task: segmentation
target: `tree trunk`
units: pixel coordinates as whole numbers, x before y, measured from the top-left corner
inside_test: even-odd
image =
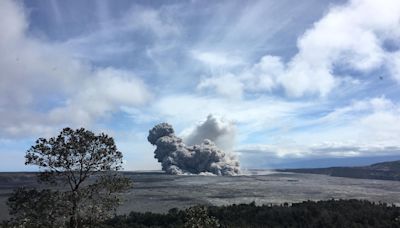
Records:
[[[70,220],[70,228],[78,228],[80,227],[79,222],[79,218],[77,204],[77,192],[73,192],[72,199],[72,214]]]

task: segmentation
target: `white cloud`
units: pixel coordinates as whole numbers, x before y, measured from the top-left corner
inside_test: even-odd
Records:
[[[363,72],[368,72],[385,64],[385,55],[389,55],[385,51],[382,45],[384,40],[393,38],[392,30],[400,31],[400,2],[391,0],[383,1],[366,0],[362,1],[358,0],[354,0],[344,5],[334,7],[319,21],[298,40],[298,45],[299,51],[288,64],[287,72],[281,77],[281,82],[286,91],[290,94],[296,96],[301,96],[308,93],[316,93],[321,95],[325,95],[331,91],[337,84],[339,75],[333,75],[334,67],[338,65]]]
[[[395,0],[376,1],[372,0],[353,0],[343,5],[332,7],[325,16],[324,16],[302,35],[298,38],[297,43],[298,52],[285,64],[277,57],[266,55],[257,63],[237,74],[236,80],[242,82],[244,90],[248,92],[261,91],[270,92],[274,89],[283,88],[290,97],[301,97],[305,95],[314,95],[325,96],[340,84],[348,82],[347,75],[340,75],[334,71],[337,67],[367,74],[381,67],[387,67],[391,73],[392,78],[400,82],[399,78],[399,60],[398,56],[400,51],[386,50],[384,44],[386,40],[398,40],[400,32],[400,2]],[[216,82],[221,77],[217,75],[210,78]],[[224,91],[215,84],[214,88],[219,92]]]
[[[264,56],[261,61],[250,68],[245,70],[239,75],[235,75],[231,73],[227,73],[213,76],[214,77],[205,78],[201,80],[197,88],[200,89],[213,89],[217,93],[226,97],[234,98],[238,99],[242,97],[244,93],[249,91],[254,92],[258,92],[267,91],[271,92],[274,88],[278,86],[278,77],[284,73],[284,66],[281,61],[278,57],[270,56]]]
[[[258,154],[265,155],[265,157],[288,158],[304,157],[305,156],[310,155],[310,151],[308,151],[306,147],[299,145],[277,145],[269,144],[271,145],[263,144],[251,144],[249,145],[242,145],[238,148],[236,149],[238,153],[242,156],[246,156],[248,154]]]
[[[71,99],[62,107],[58,107],[52,110],[49,114],[51,121],[60,122],[63,120],[69,120],[70,123],[78,126],[83,124],[87,124],[93,122],[98,117],[121,110],[121,106],[133,106],[142,105],[150,99],[151,95],[143,82],[130,72],[111,68],[106,68],[97,70],[92,77],[86,79],[86,81],[82,81],[82,90],[71,96]],[[75,113],[77,115],[71,115],[71,113]]]
[[[24,11],[22,9],[17,3],[9,1],[0,1],[0,13],[2,20],[0,20],[0,26],[2,33],[1,39],[0,40],[0,44],[2,48],[6,46],[11,42],[15,42],[19,40],[22,35],[24,30],[27,28],[28,24],[25,19],[26,16]]]
[[[218,94],[231,98],[238,99],[242,97],[243,89],[244,86],[242,82],[235,75],[231,74],[226,74],[221,76],[204,79],[198,86],[197,88],[201,90],[204,89],[211,88],[215,90]]]
[[[151,164],[152,148],[144,140],[148,125],[163,121],[169,122],[181,132],[194,125],[211,113],[234,122],[237,132],[235,148],[258,146],[258,150],[282,158],[316,156],[350,156],[389,153],[397,153],[399,134],[399,104],[383,96],[371,99],[355,100],[344,106],[338,105],[361,96],[367,86],[375,91],[370,95],[380,93],[391,79],[371,85],[364,76],[378,71],[400,81],[400,48],[399,3],[393,0],[352,0],[345,4],[333,7],[313,25],[309,26],[327,7],[327,2],[315,0],[307,1],[294,5],[289,2],[257,1],[242,6],[234,2],[222,2],[212,5],[196,2],[165,4],[127,7],[120,11],[102,6],[98,21],[83,24],[79,29],[89,25],[88,33],[66,38],[64,43],[48,42],[52,38],[40,39],[29,34],[29,16],[18,1],[0,1],[0,48],[0,67],[2,71],[0,78],[0,137],[49,136],[65,126],[101,127],[115,135],[125,150],[138,157],[135,166],[145,160]],[[122,137],[118,128],[126,119],[110,122],[106,118],[121,111],[132,115],[132,126],[123,126],[141,135]],[[68,16],[60,11],[48,18],[59,20],[61,26]],[[51,29],[48,25],[35,24],[34,30]],[[306,102],[302,99],[286,99],[282,92],[291,97],[307,96]],[[125,65],[125,69],[117,69],[106,64]],[[315,97],[328,95],[334,91],[334,96],[321,99]],[[147,86],[140,78],[151,81],[152,86]],[[395,97],[397,93],[389,91],[387,97]],[[135,150],[148,152],[147,157]],[[293,46],[298,35],[297,48]],[[386,42],[393,44],[389,49]]]
[[[284,73],[284,66],[280,58],[273,56],[265,56],[261,58],[260,62],[251,67],[250,69],[245,71],[241,76],[242,81],[244,81],[248,90],[253,91],[272,91],[278,84],[278,77]]]
[[[131,72],[110,68],[96,68],[78,59],[73,58],[70,52],[58,44],[50,43],[31,37],[27,33],[27,19],[23,6],[14,1],[1,1],[0,14],[0,29],[4,35],[0,36],[0,44],[2,51],[0,55],[0,67],[2,71],[0,79],[0,111],[2,118],[0,125],[0,137],[15,137],[47,134],[67,125],[75,125],[87,126],[106,114],[121,111],[120,106],[134,106],[144,104],[150,97],[150,93],[144,83]]]
[[[231,54],[229,55],[225,53],[219,52],[203,51],[197,50],[195,50],[191,52],[193,58],[203,63],[207,66],[212,68],[217,67],[222,67],[224,68],[231,67],[244,64],[243,63],[243,61],[237,56],[235,56]]]
[[[398,52],[392,53],[387,55],[387,65],[390,72],[393,78],[394,77],[399,83],[400,81],[400,51],[396,51]]]
[[[180,94],[176,95],[166,96],[154,101],[154,104],[145,112],[151,115],[155,113],[158,115],[150,122],[166,122],[170,123],[179,131],[186,129],[188,126],[192,126],[200,120],[211,114],[233,121],[238,130],[237,144],[246,141],[251,134],[264,132],[273,129],[282,129],[282,131],[290,128],[289,126],[297,121],[296,115],[300,115],[305,112],[313,108],[314,104],[303,102],[290,102],[279,99],[263,97],[246,101],[226,98],[219,98],[202,96]],[[135,111],[132,116],[138,116]]]
[[[179,35],[180,31],[174,20],[168,14],[164,14],[162,10],[156,10],[151,8],[147,8],[136,6],[130,9],[118,23],[124,25],[120,27],[126,30],[135,30],[139,29],[151,31],[154,34],[159,37],[163,37],[171,35]]]
[[[99,61],[107,61],[119,54],[127,54],[131,52],[136,51],[144,46],[152,51],[154,42],[155,43],[167,40],[171,42],[164,42],[163,48],[173,43],[169,38],[178,38],[181,32],[180,28],[168,10],[158,10],[146,7],[134,5],[125,10],[121,16],[110,18],[104,15],[101,17],[107,17],[109,20],[101,19],[101,27],[75,37],[71,37],[62,44],[67,49],[71,49],[75,51],[74,56],[84,59]],[[125,37],[132,37],[129,40]],[[144,40],[142,37],[146,37]]]
[[[354,102],[348,106],[339,108],[315,121],[311,121],[308,126],[316,125],[320,127],[316,133],[311,131],[306,134],[293,136],[300,142],[307,144],[319,142],[336,142],[341,143],[346,142],[352,146],[367,145],[364,147],[373,147],[376,145],[388,147],[396,146],[400,146],[398,140],[400,137],[400,105],[384,97],[378,97]]]
[[[361,119],[357,127],[361,130],[361,134],[363,138],[359,141],[373,141],[391,145],[398,145],[398,141],[400,138],[400,109],[390,111],[378,111],[371,114]]]
[[[369,156],[397,155],[400,151],[400,104],[394,102],[384,97],[377,97],[358,101],[354,101],[350,105],[336,109],[320,118],[309,121],[303,119],[293,128],[307,128],[307,132],[301,131],[289,131],[285,136],[288,140],[274,140],[269,144],[257,144],[242,145],[237,150],[246,153],[264,153],[269,156],[285,158],[298,157],[324,157]]]
[[[242,156],[253,154],[260,155],[256,157],[265,157],[273,160],[278,159],[282,159],[305,158],[309,159],[328,158],[358,157],[388,156],[397,155],[400,151],[400,146],[387,146],[376,144],[362,144],[356,145],[346,142],[323,142],[321,143],[307,146],[303,145],[266,145],[262,144],[248,145],[243,145],[237,149],[238,153]],[[266,161],[267,165],[268,161]]]

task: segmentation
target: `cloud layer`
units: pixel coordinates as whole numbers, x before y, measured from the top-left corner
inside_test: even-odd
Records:
[[[298,38],[297,43],[298,52],[287,63],[278,56],[268,55],[263,56],[259,62],[235,74],[226,73],[221,75],[217,74],[205,79],[199,84],[199,88],[213,88],[217,93],[230,96],[234,95],[241,96],[244,90],[250,92],[261,91],[270,93],[282,88],[289,97],[300,97],[308,95],[326,96],[338,86],[350,82],[345,78],[349,75],[337,71],[339,67],[343,71],[350,70],[358,75],[367,75],[377,69],[385,68],[393,79],[400,83],[398,67],[400,24],[400,2],[393,0],[379,2],[372,0],[354,0],[340,6],[332,7],[326,15]],[[208,58],[202,62],[212,61],[220,63],[209,53]],[[230,85],[225,85],[226,81],[230,81]],[[388,46],[389,42],[393,46]]]
[[[0,44],[2,51],[0,58],[0,65],[2,72],[0,79],[0,112],[2,116],[0,136],[5,138],[47,134],[54,133],[55,128],[67,125],[75,127],[82,126],[91,126],[97,119],[114,112],[118,112],[121,106],[132,106],[141,105],[150,99],[151,94],[144,82],[132,72],[111,67],[97,67],[74,57],[74,55],[58,43],[50,43],[31,37],[27,34],[28,24],[27,14],[21,5],[11,1],[1,1],[0,28],[3,34],[0,38]]]
[[[217,2],[190,1],[180,2],[103,1],[89,4],[81,1],[52,1],[50,5],[37,1],[13,1],[5,0],[0,2],[0,116],[0,154],[14,158],[23,153],[37,137],[52,136],[65,126],[90,128],[95,131],[104,131],[114,136],[126,156],[127,169],[160,169],[152,156],[152,147],[145,140],[149,128],[160,122],[172,123],[187,144],[198,144],[208,137],[226,151],[240,151],[241,158],[251,164],[264,160],[279,160],[373,156],[398,154],[400,131],[399,121],[400,43],[400,4],[395,0],[334,0],[330,1],[308,0],[294,3],[290,0],[274,1],[259,0],[243,3],[222,0]],[[16,160],[16,167],[25,167]]]

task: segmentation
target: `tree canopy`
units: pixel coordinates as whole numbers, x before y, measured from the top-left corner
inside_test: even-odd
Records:
[[[103,133],[97,135],[90,131],[83,128],[78,129],[64,128],[57,137],[47,138],[39,138],[33,146],[26,152],[26,165],[34,165],[39,167],[38,179],[42,183],[52,185],[59,190],[46,189],[39,191],[35,189],[17,189],[9,200],[10,212],[15,215],[16,219],[31,227],[50,227],[62,224],[69,227],[90,227],[114,215],[115,210],[121,201],[116,193],[126,190],[131,186],[131,181],[117,173],[122,167],[122,153],[118,151],[113,138]],[[46,216],[40,216],[42,212],[47,212]],[[30,194],[33,198],[26,197]],[[40,207],[40,211],[36,210]]]

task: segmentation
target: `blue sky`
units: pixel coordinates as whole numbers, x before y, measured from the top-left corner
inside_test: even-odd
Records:
[[[153,156],[153,148],[146,140],[148,130],[159,122],[168,122],[173,125],[178,135],[187,140],[197,134],[196,129],[212,119],[218,132],[217,144],[226,150],[236,153],[245,168],[265,168],[291,166],[309,166],[310,161],[323,161],[324,165],[337,164],[333,161],[353,161],[358,158],[383,157],[397,158],[400,151],[400,3],[396,0],[352,0],[348,1],[308,0],[294,3],[288,0],[278,1],[80,1],[20,1],[2,0],[0,4],[0,96],[0,171],[34,170],[24,166],[24,154],[37,138],[55,136],[64,127],[84,127],[97,132],[105,132],[114,137],[118,147],[124,153],[126,170],[160,169]]]

